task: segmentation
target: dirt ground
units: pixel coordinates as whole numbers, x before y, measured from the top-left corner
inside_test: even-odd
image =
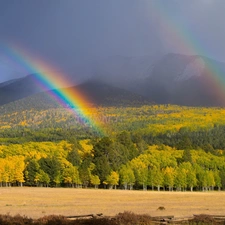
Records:
[[[225,215],[225,192],[173,192],[139,191],[112,190],[92,189],[80,189],[58,188],[37,188],[20,187],[16,188],[0,188],[0,214],[7,214],[14,215],[18,214],[27,216],[33,218],[39,218],[44,216],[53,214],[57,215],[72,216],[77,215],[102,213],[106,216],[113,216],[121,212],[130,211],[139,214],[147,214],[153,216],[173,215],[176,217],[192,216],[194,214],[202,214]],[[166,210],[158,210],[159,207],[164,207]]]

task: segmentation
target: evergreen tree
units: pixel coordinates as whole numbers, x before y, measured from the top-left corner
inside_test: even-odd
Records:
[[[33,159],[31,159],[31,160],[27,162],[27,164],[24,174],[25,172],[25,180],[26,184],[33,186],[36,185],[36,177],[40,169],[40,166],[37,160]]]
[[[186,149],[183,151],[182,162],[188,162],[192,163],[192,157],[190,149]]]
[[[50,179],[50,184],[56,186],[58,186],[61,182],[61,176],[62,166],[58,158],[54,156],[51,157],[43,158],[42,157],[39,161],[40,168],[46,173],[47,173]]]

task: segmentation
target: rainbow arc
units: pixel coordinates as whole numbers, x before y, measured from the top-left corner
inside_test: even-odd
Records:
[[[91,127],[101,134],[104,134],[103,123],[94,120],[92,115],[98,114],[97,110],[93,107],[90,107],[90,101],[87,96],[86,96],[74,87],[75,88],[70,88],[71,85],[70,80],[66,80],[67,76],[61,72],[56,68],[51,66],[43,61],[34,57],[33,57],[22,49],[14,46],[12,47],[14,48],[4,47],[5,52],[12,62],[15,63],[21,67],[26,68],[24,69],[30,73],[33,73],[33,77],[35,81],[44,90],[48,90],[49,95],[57,101],[57,102],[68,110],[72,111],[79,119],[80,123],[82,121],[87,125]],[[60,88],[64,86],[66,88]]]
[[[155,3],[150,5],[154,7],[154,16],[158,23],[161,28],[161,32],[165,39],[172,40],[173,43],[176,43],[176,47],[182,52],[184,52],[189,55],[194,55],[204,57],[205,66],[204,68],[205,80],[208,86],[217,98],[219,102],[225,106],[225,71],[218,63],[214,63],[210,60],[203,56],[209,56],[211,52],[207,51],[208,47],[204,45],[204,41],[199,39],[196,34],[185,26],[180,21],[176,20],[167,7],[163,3],[164,1],[157,0],[153,2]],[[202,67],[201,60],[195,62],[199,62],[199,67]]]

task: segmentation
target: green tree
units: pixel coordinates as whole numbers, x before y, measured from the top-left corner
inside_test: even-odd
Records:
[[[81,160],[80,156],[78,152],[78,149],[77,149],[73,147],[73,149],[68,153],[67,160],[71,163],[72,163],[73,166],[79,166],[81,164]]]
[[[184,172],[185,170],[186,175],[187,187],[190,188],[191,191],[193,191],[193,186],[194,188],[197,184],[196,171],[195,169],[190,162],[184,162],[180,165],[181,167],[181,169],[182,167]]]
[[[214,173],[211,169],[210,171],[206,171],[207,179],[207,185],[208,189],[213,190],[214,190],[214,188],[216,184],[214,177]]]
[[[33,159],[31,159],[31,160],[27,162],[27,165],[25,169],[25,180],[26,184],[31,185],[31,186],[36,185],[36,177],[39,171],[40,167],[40,166],[37,160]]]
[[[182,163],[179,167],[178,166],[176,170],[175,183],[176,189],[180,191],[182,190],[186,190],[188,184],[187,183],[187,172],[185,168],[183,168]]]
[[[93,172],[95,174],[99,177],[101,182],[103,182],[109,174],[111,170],[111,165],[113,160],[114,162],[114,158],[115,156],[113,150],[113,143],[111,139],[107,137],[103,137],[103,138],[96,142],[93,147],[94,152],[94,156],[93,163],[95,164],[95,168]]]
[[[154,167],[150,169],[148,175],[148,184],[152,186],[152,189],[154,189],[154,187],[157,187],[157,190],[160,191],[160,187],[162,187],[164,182],[164,179],[162,171],[161,172],[160,167]]]
[[[178,144],[177,148],[180,149],[186,149],[184,150],[188,149],[192,149],[193,147],[192,146],[192,142],[190,138],[191,137],[189,137],[185,135],[181,138],[181,139],[179,143]]]
[[[124,186],[125,190],[128,189],[126,188],[132,189],[135,182],[135,178],[134,173],[132,169],[129,165],[122,165],[122,166],[119,172],[120,177],[120,181],[123,186]]]
[[[197,184],[197,180],[195,170],[189,170],[187,174],[187,181],[188,187],[189,187],[192,192],[193,190],[193,189]]]
[[[96,175],[91,175],[90,182],[91,180],[91,184],[95,186],[95,188],[99,188],[98,187],[100,184],[100,180],[98,176]]]
[[[133,169],[135,177],[135,179],[139,185],[142,185],[143,189],[143,190],[147,190],[148,178],[148,156],[144,154],[137,158],[134,158],[131,162],[131,168]]]
[[[134,157],[138,156],[138,149],[137,149],[132,141],[130,133],[126,131],[123,131],[117,135],[117,140],[116,138],[117,142],[118,142],[123,145],[126,150],[127,148],[127,151],[124,151],[128,153],[129,154],[125,156],[128,157],[129,160],[133,159]]]
[[[63,169],[62,178],[64,182],[65,183],[72,186],[73,188],[75,184],[76,185],[77,185],[81,183],[80,181],[78,168],[77,167],[72,165],[73,164],[69,164],[66,168]]]
[[[219,174],[221,181],[221,186],[224,191],[225,187],[225,170],[221,170],[220,169]]]
[[[219,189],[217,190],[221,190],[222,184],[220,175],[218,170],[216,170],[215,172],[214,170],[214,174],[215,186]]]
[[[116,189],[117,184],[118,186],[119,178],[119,174],[117,172],[113,171],[111,171],[111,173],[107,176],[105,182],[104,180],[104,184],[108,185],[110,189],[114,187]]]
[[[166,167],[163,171],[164,178],[163,181],[165,187],[168,187],[169,191],[172,191],[173,190],[175,175],[175,169],[172,167]]]
[[[192,163],[192,157],[190,149],[186,149],[183,151],[182,162],[188,162]]]
[[[47,187],[48,187],[49,183],[50,183],[50,179],[47,173],[45,173],[41,168],[38,173],[36,173],[35,181],[38,185],[43,186],[43,185]]]
[[[61,173],[62,169],[62,165],[58,158],[54,156],[51,157],[43,158],[42,157],[39,161],[40,168],[46,173],[47,173],[50,179],[50,184],[53,185],[58,186],[61,182],[62,175]]]
[[[82,184],[83,184],[84,187],[87,187],[89,185],[91,176],[90,166],[92,165],[91,162],[92,158],[90,157],[88,157],[84,159],[81,164],[78,170],[79,170],[80,179]]]
[[[148,145],[147,144],[140,134],[141,133],[136,133],[135,135],[134,133],[132,139],[134,144],[136,144],[138,151],[139,154],[143,153],[144,151],[148,149]]]

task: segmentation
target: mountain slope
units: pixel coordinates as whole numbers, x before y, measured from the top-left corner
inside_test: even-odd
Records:
[[[22,78],[18,78],[10,80],[0,83],[0,88],[10,85],[20,80],[20,79],[24,79]]]
[[[93,80],[92,80],[75,87],[79,92],[83,94],[85,96],[87,96],[91,103],[95,105],[113,106],[134,105],[141,105],[145,103],[148,104],[150,103],[149,99],[138,94],[133,93],[133,92],[106,84],[101,82],[97,82]]]
[[[94,69],[94,76],[93,78],[99,81],[118,87],[131,91],[135,91],[138,93],[142,88],[146,78],[151,74],[154,64],[159,58],[159,56],[153,55],[144,56],[140,57],[128,57],[117,55],[119,56],[112,56],[98,63]]]
[[[190,56],[170,53],[160,58],[151,56],[139,57],[128,57],[116,56],[110,57],[94,66],[88,67],[84,77],[90,77],[92,81],[86,82],[76,87],[81,91],[85,90],[84,96],[88,96],[94,98],[89,101],[95,104],[115,105],[122,104],[122,100],[128,98],[129,100],[124,100],[124,104],[131,103],[131,101],[137,102],[137,96],[143,96],[158,104],[173,104],[191,106],[225,106],[225,88],[222,87],[225,79],[225,64],[202,56]],[[6,104],[35,94],[41,92],[46,91],[36,82],[35,75],[30,75],[23,78],[7,82],[0,84],[0,105]],[[63,77],[63,79],[67,79],[71,81],[71,86],[74,86],[76,76],[72,77]],[[116,92],[115,87],[120,88]],[[130,92],[125,94],[125,90]],[[132,98],[132,93],[136,93]],[[80,70],[83,71],[83,66]],[[124,93],[122,95],[122,88]]]
[[[0,105],[6,104],[20,99],[23,98],[27,97],[36,93],[44,91],[43,90],[43,88],[39,85],[35,79],[35,75],[28,75],[28,76],[21,78],[13,80],[7,82],[1,83],[0,88]]]
[[[143,90],[142,94],[149,97],[154,101],[158,103],[165,104],[169,103],[172,104],[184,105],[193,106],[225,106],[225,93],[218,93],[218,87],[214,80],[216,76],[220,76],[220,80],[225,78],[225,64],[223,63],[212,60],[205,57],[197,56],[190,56],[175,54],[169,54],[165,56],[155,65],[151,74],[146,80]]]
[[[137,94],[115,87],[99,82],[93,81],[89,81],[80,85],[62,89],[49,91],[38,93],[32,95],[10,103],[4,105],[0,107],[0,112],[21,111],[28,109],[42,110],[52,108],[66,107],[70,107],[70,102],[67,102],[66,96],[64,97],[65,105],[63,106],[53,97],[55,93],[59,93],[72,92],[71,90],[75,89],[77,93],[87,99],[86,105],[87,107],[98,106],[138,106],[146,104],[152,104],[147,98]],[[76,100],[76,95],[72,97]]]
[[[170,53],[160,58],[148,56],[144,57],[127,57],[117,56],[111,57],[104,61],[97,67],[95,79],[100,80],[113,85],[150,98],[154,102],[160,104],[174,104],[192,106],[225,106],[225,92],[219,90],[218,83],[221,81],[225,80],[225,64],[206,57],[194,55],[192,56]],[[215,82],[216,78],[218,81]]]

